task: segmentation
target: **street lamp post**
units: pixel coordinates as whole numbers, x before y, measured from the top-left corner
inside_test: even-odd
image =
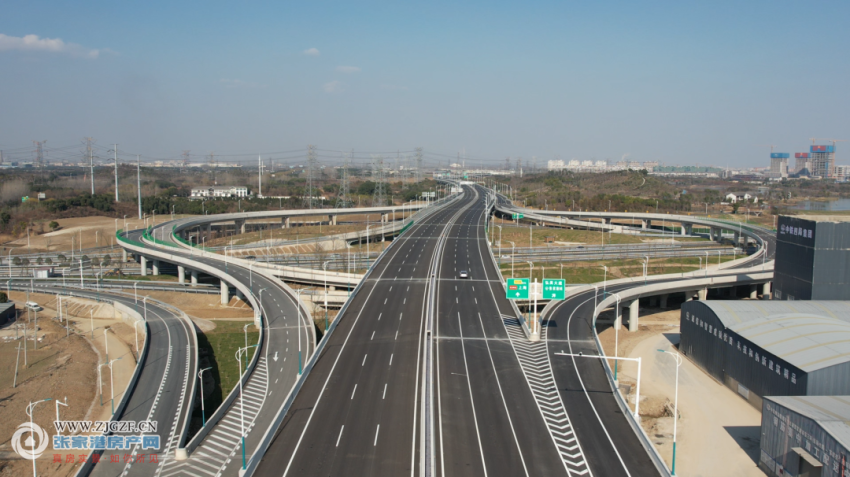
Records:
[[[674,399],[674,416],[673,443],[672,456],[671,475],[675,475],[676,449],[677,430],[678,412],[677,408],[678,396],[679,368],[683,362],[683,359],[679,353],[658,349],[659,352],[671,355],[676,361],[676,367]]]
[[[205,427],[205,416],[204,397],[203,386],[202,373],[213,368],[208,367],[200,370],[198,374],[200,384],[201,396],[202,418],[202,427]]]
[[[111,393],[111,404],[112,414],[114,415],[115,411],[114,410],[114,391],[113,368],[113,362],[123,359],[120,357],[109,362],[110,375]]]
[[[512,244],[511,263],[511,276],[513,279],[514,275],[514,265],[515,247],[515,243],[510,241],[507,241]]]
[[[325,319],[325,332],[326,334],[329,326],[328,317],[328,306],[327,301],[328,297],[327,276],[327,266],[330,261],[325,261],[322,266],[324,273],[324,297]]]
[[[301,289],[296,289],[297,296],[297,300],[296,304],[297,312],[298,339],[298,360],[299,368],[298,375],[301,376],[302,372],[302,361],[301,338],[301,316],[300,297]]]
[[[42,400],[34,402],[30,402],[26,409],[26,413],[30,418],[30,422],[31,438],[33,443],[32,445],[34,451],[35,449],[35,439],[34,441],[35,427],[33,421],[33,414],[34,408],[37,404],[49,401],[53,398],[47,398]],[[36,460],[34,455],[32,460],[33,464],[33,477],[37,477],[36,468]]]
[[[603,300],[607,292],[607,273],[608,267],[603,265],[602,268],[604,269],[603,284]]]
[[[367,241],[367,254],[366,258],[367,264],[367,270],[371,269],[371,264],[369,263],[370,253],[370,245],[369,228],[375,225],[367,225],[366,229]]]

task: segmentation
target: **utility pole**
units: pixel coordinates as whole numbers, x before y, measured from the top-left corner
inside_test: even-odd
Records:
[[[118,144],[114,144],[114,150],[115,172],[115,202],[119,202],[118,179],[118,167],[117,148]]]
[[[262,177],[263,165],[262,161],[261,156],[258,156],[258,198],[262,198]]]
[[[212,171],[213,175],[213,179],[214,185],[217,185],[216,172],[217,164],[215,159],[214,152],[211,152],[208,159],[209,163],[209,166]]]
[[[313,208],[314,187],[313,180],[315,166],[316,160],[316,149],[314,145],[308,145],[307,154],[307,176],[308,188],[308,199],[309,209]]]
[[[93,166],[93,150],[92,146],[95,141],[95,139],[91,137],[85,137],[84,139],[86,142],[86,150],[88,153],[90,160],[90,165],[91,187],[91,194],[94,195],[95,193],[94,177]]]
[[[353,155],[353,149],[350,153],[346,153],[343,159],[343,165],[341,185],[340,190],[340,194],[337,201],[336,208],[345,208],[349,206],[349,179],[348,174],[349,164]]]
[[[138,203],[138,216],[139,220],[143,220],[142,207],[142,199],[140,181],[140,155],[137,155],[137,181]]]
[[[181,156],[182,154],[182,160],[181,171],[186,172],[188,168],[189,164],[189,162],[190,150],[183,150]]]
[[[386,205],[386,203],[383,164],[384,158],[380,155],[372,155],[373,171],[373,178],[375,182],[372,207],[377,207]]]
[[[423,147],[416,147],[415,150],[416,172],[416,182],[421,182],[423,179],[422,173],[423,151]]]
[[[36,167],[42,167],[44,159],[43,145],[48,141],[46,140],[42,141],[32,141],[36,147]]]

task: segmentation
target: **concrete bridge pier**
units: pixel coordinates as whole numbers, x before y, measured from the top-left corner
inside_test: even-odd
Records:
[[[629,308],[629,331],[634,332],[638,330],[639,310],[639,299],[635,299],[630,303]]]
[[[749,298],[752,299],[757,299],[758,297],[758,286],[756,285],[751,285],[750,288]]]
[[[291,226],[290,221],[290,217],[282,217],[281,220],[282,227],[280,228],[290,228]]]
[[[667,308],[667,304],[669,296],[669,294],[664,294],[660,295],[659,300],[660,300],[659,307],[663,309]]]
[[[191,279],[191,284],[192,286],[196,286],[198,282],[198,271],[196,270],[191,270],[191,275],[190,273]]]
[[[226,305],[228,304],[230,299],[229,292],[229,287],[227,283],[223,280],[220,281],[221,295],[221,305]]]
[[[388,221],[388,214],[381,214],[381,223],[387,223]]]
[[[328,215],[329,225],[334,226],[338,225],[337,224],[337,215]]]
[[[128,258],[128,255],[126,249],[122,249],[122,256],[123,262],[127,262]]]
[[[703,288],[699,290],[698,291],[698,297],[699,301],[705,301],[707,298],[707,294],[708,290],[707,288]]]
[[[140,256],[140,258],[141,276],[147,276],[147,258],[144,256]]]
[[[645,230],[651,228],[651,220],[645,219],[643,220],[641,220],[641,228]]]
[[[177,266],[178,272],[178,282],[181,284],[185,284],[185,267],[180,265]]]
[[[160,261],[156,259],[155,258],[152,262],[152,274],[157,277],[160,273]]]
[[[239,233],[244,234],[246,231],[245,220],[243,219],[238,219],[234,221],[235,223],[235,228],[240,231],[239,232]]]
[[[739,246],[740,242],[740,233],[738,232],[734,232],[734,236],[733,238],[734,244],[736,247]]]
[[[762,296],[768,299],[771,299],[771,282],[768,281],[763,284],[762,289]]]

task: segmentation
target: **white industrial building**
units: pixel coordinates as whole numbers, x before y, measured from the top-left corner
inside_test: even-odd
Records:
[[[248,188],[243,186],[206,186],[208,187],[192,188],[190,198],[227,198],[234,197],[243,198],[249,196]]]

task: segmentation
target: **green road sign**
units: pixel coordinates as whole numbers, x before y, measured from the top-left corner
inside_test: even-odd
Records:
[[[507,280],[506,298],[516,300],[529,298],[529,278],[511,278]]]
[[[512,219],[516,220],[519,219],[523,219],[524,217],[524,215],[522,214],[518,214],[514,213],[516,214],[512,214]]]
[[[561,279],[543,279],[543,299],[564,300],[565,298],[565,280]]]

